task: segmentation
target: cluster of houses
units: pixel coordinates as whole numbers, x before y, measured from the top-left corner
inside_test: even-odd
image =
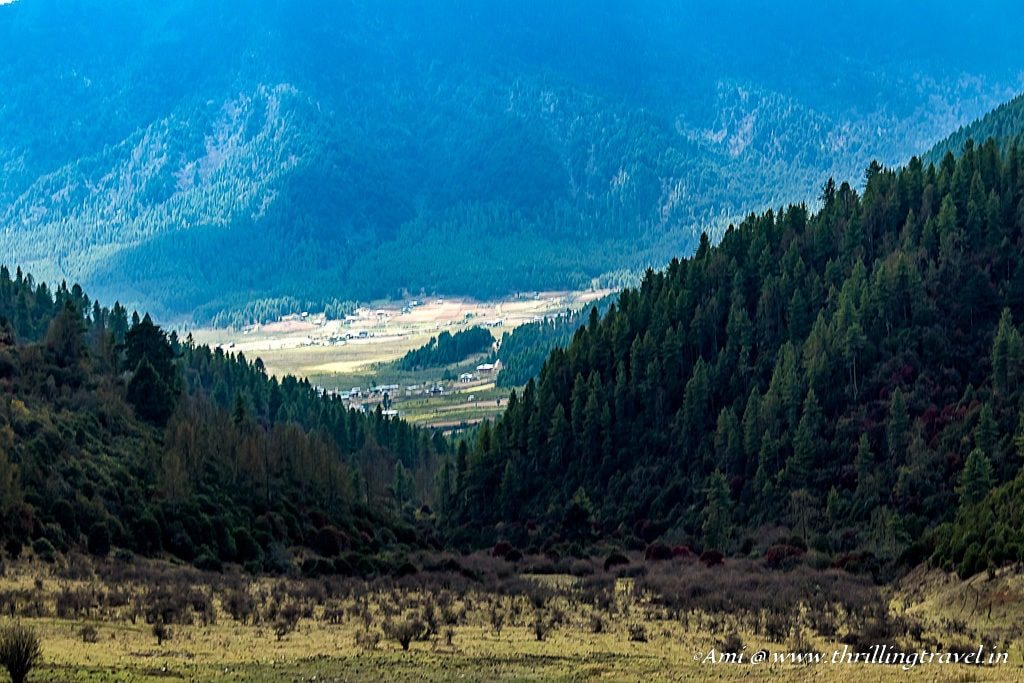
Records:
[[[347,390],[326,389],[315,385],[314,389],[325,396],[336,397],[345,401],[348,407],[369,413],[374,411],[379,405],[382,409],[382,415],[386,417],[399,417],[399,411],[393,407],[392,400],[400,396],[408,397],[419,396],[442,396],[450,393],[440,381],[429,385],[420,385],[416,384],[403,387],[397,384],[391,384],[379,385],[367,388],[355,386]]]
[[[501,361],[499,360],[494,363],[484,363],[477,366],[475,374],[468,372],[460,374],[458,382],[467,384],[496,375],[501,369]]]

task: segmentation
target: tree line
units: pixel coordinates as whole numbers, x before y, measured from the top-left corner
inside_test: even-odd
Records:
[[[727,230],[717,247],[705,236],[693,257],[674,261],[663,272],[648,272],[638,288],[625,290],[602,317],[593,311],[567,347],[554,349],[537,378],[511,396],[506,413],[459,443],[446,488],[445,517],[453,543],[467,545],[495,542],[580,545],[600,536],[642,546],[657,539],[730,552],[748,552],[764,538],[778,536],[841,561],[884,569],[928,559],[968,574],[991,563],[1024,559],[1020,518],[997,513],[1019,503],[1022,434],[1020,374],[1024,369],[1019,323],[1024,317],[1024,164],[1016,144],[1004,152],[991,140],[927,165],[916,158],[899,170],[870,165],[863,191],[829,181],[822,190],[820,211],[797,205],[752,216]]]
[[[437,337],[433,337],[423,346],[409,351],[401,358],[396,361],[396,366],[403,370],[416,370],[426,368],[441,367],[461,362],[474,355],[490,351],[494,343],[494,338],[490,331],[482,327],[476,326],[454,333],[444,330]]]
[[[0,537],[7,555],[18,556],[28,547],[43,560],[74,549],[106,554],[114,547],[149,556],[173,556],[209,569],[231,561],[255,571],[289,571],[292,547],[308,547],[332,567],[351,567],[343,554],[371,555],[394,549],[423,548],[435,535],[412,512],[433,498],[435,472],[449,447],[443,438],[380,414],[349,410],[341,401],[318,392],[305,379],[269,377],[261,361],[198,345],[163,331],[147,316],[130,315],[119,303],[108,309],[89,299],[78,286],[50,288],[17,271],[13,277],[6,267],[0,269]]]

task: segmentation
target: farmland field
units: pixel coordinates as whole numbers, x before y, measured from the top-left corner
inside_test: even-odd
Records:
[[[41,636],[44,662],[29,681],[231,681],[330,680],[647,681],[711,680],[864,681],[1016,681],[1021,679],[1021,576],[1015,572],[965,583],[935,572],[914,573],[893,589],[880,589],[862,577],[804,566],[769,572],[759,563],[739,559],[718,567],[704,567],[694,559],[650,563],[633,556],[618,573],[605,571],[599,562],[581,559],[568,563],[530,557],[515,562],[479,555],[447,559],[447,570],[401,578],[345,579],[254,578],[235,573],[213,574],[141,560],[129,564],[72,557],[66,565],[15,564],[0,581],[0,607]],[[910,667],[832,663],[834,652],[865,647],[880,642],[903,651],[961,652],[981,645],[988,652],[1007,652],[1007,663],[983,667],[933,663]],[[730,652],[768,652],[767,662],[712,663],[706,658]],[[776,662],[792,653],[819,660],[815,663]],[[531,575],[531,571],[561,571],[565,574]],[[971,595],[973,606],[953,595]]]
[[[607,289],[581,292],[543,292],[528,296],[485,302],[456,298],[428,299],[415,306],[395,302],[364,307],[345,320],[326,320],[322,315],[292,316],[274,323],[250,326],[241,330],[202,328],[191,331],[195,341],[245,355],[249,359],[261,358],[270,374],[300,376],[325,389],[346,391],[353,387],[365,388],[378,385],[427,386],[442,382],[446,369],[450,378],[474,369],[484,355],[448,367],[413,371],[399,371],[392,362],[446,330],[453,333],[484,324],[498,341],[503,333],[540,317],[577,309],[610,293]],[[470,424],[499,413],[509,392],[493,387],[493,377],[482,377],[466,386],[455,386],[450,379],[444,395],[430,396],[420,392],[396,396],[399,415],[413,423],[446,427]]]

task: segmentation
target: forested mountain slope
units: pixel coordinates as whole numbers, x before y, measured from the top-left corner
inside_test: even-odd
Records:
[[[553,351],[537,380],[511,399],[505,415],[457,448],[456,489],[446,509],[454,540],[462,544],[489,543],[501,538],[523,545],[584,544],[599,535],[639,545],[658,540],[745,554],[783,540],[792,549],[808,545],[839,562],[881,568],[930,556],[968,574],[991,562],[1024,559],[1020,516],[999,513],[1020,505],[1024,350],[1019,327],[1024,318],[1024,160],[1015,145],[1003,156],[993,141],[927,166],[915,159],[899,171],[871,165],[864,193],[828,182],[816,213],[801,205],[750,216],[713,246],[705,238],[693,258],[673,261],[666,271],[648,274],[638,289],[627,289],[603,317],[593,316],[566,349]],[[985,499],[993,485],[1016,480],[993,501]],[[935,529],[959,513],[957,533]]]
[[[149,556],[173,556],[209,569],[234,561],[254,571],[289,572],[292,548],[303,548],[313,570],[368,572],[365,562],[346,559],[345,551],[369,556],[391,548],[422,547],[433,538],[429,529],[416,531],[401,507],[433,496],[433,474],[447,449],[444,441],[401,422],[345,409],[340,401],[320,396],[304,380],[268,378],[260,361],[252,362],[166,335],[147,317],[131,320],[119,304],[108,310],[91,303],[79,287],[51,289],[5,267],[0,268],[0,542],[8,556],[18,556],[28,546],[43,560],[71,550],[105,554],[114,546]]]
[[[936,145],[923,157],[923,161],[938,163],[946,153],[959,154],[968,140],[987,140],[991,138],[997,141],[1004,151],[1014,144],[1019,146],[1024,136],[1024,94],[1020,94],[968,125],[962,127]]]
[[[516,387],[524,385],[532,378],[536,377],[553,348],[567,346],[580,326],[585,324],[591,315],[603,314],[617,297],[613,293],[577,311],[569,311],[519,326],[509,332],[503,333],[496,356],[503,366],[496,379],[497,386]]]
[[[868,2],[837,11],[808,1],[775,5],[743,0],[707,7],[676,3],[540,2],[229,2],[112,0],[19,0],[0,11],[0,252],[43,279],[79,281],[101,299],[138,302],[159,313],[196,314],[203,319],[256,299],[307,301],[393,296],[408,288],[484,296],[518,290],[579,286],[606,272],[664,264],[671,255],[690,253],[701,230],[761,207],[803,198],[828,176],[853,177],[873,158],[895,164],[1015,92],[1023,49],[1012,30],[1016,8],[1000,8],[998,18],[943,5],[929,7],[927,22],[913,8]],[[955,27],[958,40],[935,43]],[[736,22],[737,14],[757,16],[756,22]]]

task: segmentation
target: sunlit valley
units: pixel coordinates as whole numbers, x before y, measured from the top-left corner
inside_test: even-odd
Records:
[[[473,2],[0,0],[0,681],[636,681],[1020,681],[1024,676],[1024,57],[1021,8],[952,3],[674,2]]]

